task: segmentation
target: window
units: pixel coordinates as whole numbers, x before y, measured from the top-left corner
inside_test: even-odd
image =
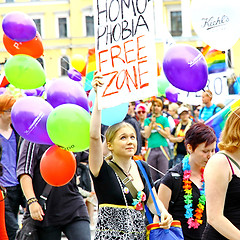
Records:
[[[13,3],[15,1],[13,0],[7,0],[4,2],[9,3]]]
[[[40,63],[43,69],[44,69],[44,65],[43,60],[42,58],[37,58],[36,60]]]
[[[41,19],[33,19],[36,25],[37,29],[37,30],[42,37],[41,26]]]
[[[64,56],[61,58],[61,63],[60,61],[61,67],[61,76],[67,76],[67,73],[69,69],[69,61],[68,57]]]
[[[67,19],[65,18],[58,18],[59,35],[60,38],[64,38],[68,37],[67,30]]]
[[[181,36],[182,32],[182,15],[181,11],[172,11],[170,12],[171,22],[171,35],[174,36]]]
[[[94,17],[92,16],[86,16],[86,36],[94,36]]]

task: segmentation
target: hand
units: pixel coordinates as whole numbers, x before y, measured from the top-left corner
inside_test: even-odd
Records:
[[[102,76],[96,71],[95,71],[93,80],[92,81],[92,85],[94,89],[94,90],[97,94],[97,88],[98,86],[102,87],[103,83],[101,80],[102,80]]]
[[[32,219],[36,220],[41,221],[43,220],[43,216],[45,215],[42,208],[38,202],[35,202],[30,205],[29,206],[30,214],[32,218]]]
[[[165,229],[169,229],[171,226],[171,224],[173,220],[171,213],[170,215],[166,210],[161,213],[161,218],[160,227]]]
[[[184,139],[184,137],[177,137],[177,142],[179,143],[183,141]]]

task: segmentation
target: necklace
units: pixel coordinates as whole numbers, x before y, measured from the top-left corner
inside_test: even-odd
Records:
[[[130,165],[128,171],[126,171],[122,168],[114,161],[113,161],[123,172],[129,179],[129,180],[133,181],[134,179],[132,176],[130,172],[132,164],[131,163],[130,161]]]
[[[130,173],[131,168],[132,164],[130,162],[130,166],[128,170],[128,171],[123,170],[123,171],[128,178],[132,181],[134,180],[134,179]]]
[[[191,167],[189,163],[189,155],[186,155],[182,161],[183,163],[183,173],[184,171],[183,178],[183,184],[184,182],[183,188],[185,193],[184,198],[186,212],[184,216],[188,219],[187,224],[188,222],[188,228],[192,228],[197,229],[203,222],[202,217],[205,205],[206,200],[205,193],[205,183],[203,178],[204,168],[201,168],[201,178],[202,186],[200,190],[200,196],[198,200],[198,204],[193,218],[193,211],[192,204],[193,200],[192,191],[192,181],[190,180],[191,174]]]

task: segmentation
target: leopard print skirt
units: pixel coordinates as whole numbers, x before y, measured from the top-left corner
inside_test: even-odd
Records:
[[[132,207],[121,206],[117,205],[107,204],[102,204],[99,209],[98,216],[98,220],[96,228],[95,236],[95,240],[114,240],[112,239],[121,240],[146,240],[146,228],[141,211],[136,210]]]

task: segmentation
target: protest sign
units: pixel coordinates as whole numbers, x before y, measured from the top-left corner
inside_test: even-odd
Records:
[[[102,74],[104,86],[98,90],[98,95],[99,109],[113,107],[125,102],[133,101],[157,95],[157,70],[155,45],[154,24],[153,1],[149,0],[94,0],[94,14],[95,36],[96,63],[97,69]]]
[[[209,74],[207,83],[204,89],[206,90],[209,89],[213,94],[213,102],[216,103],[223,103],[229,98],[233,98],[229,95],[228,91],[227,78],[227,73],[225,72],[220,72],[222,73],[217,73]],[[202,90],[197,92],[189,92],[183,91],[178,89],[179,94],[178,97],[178,101],[186,103],[189,103],[193,105],[201,105],[202,103]]]

